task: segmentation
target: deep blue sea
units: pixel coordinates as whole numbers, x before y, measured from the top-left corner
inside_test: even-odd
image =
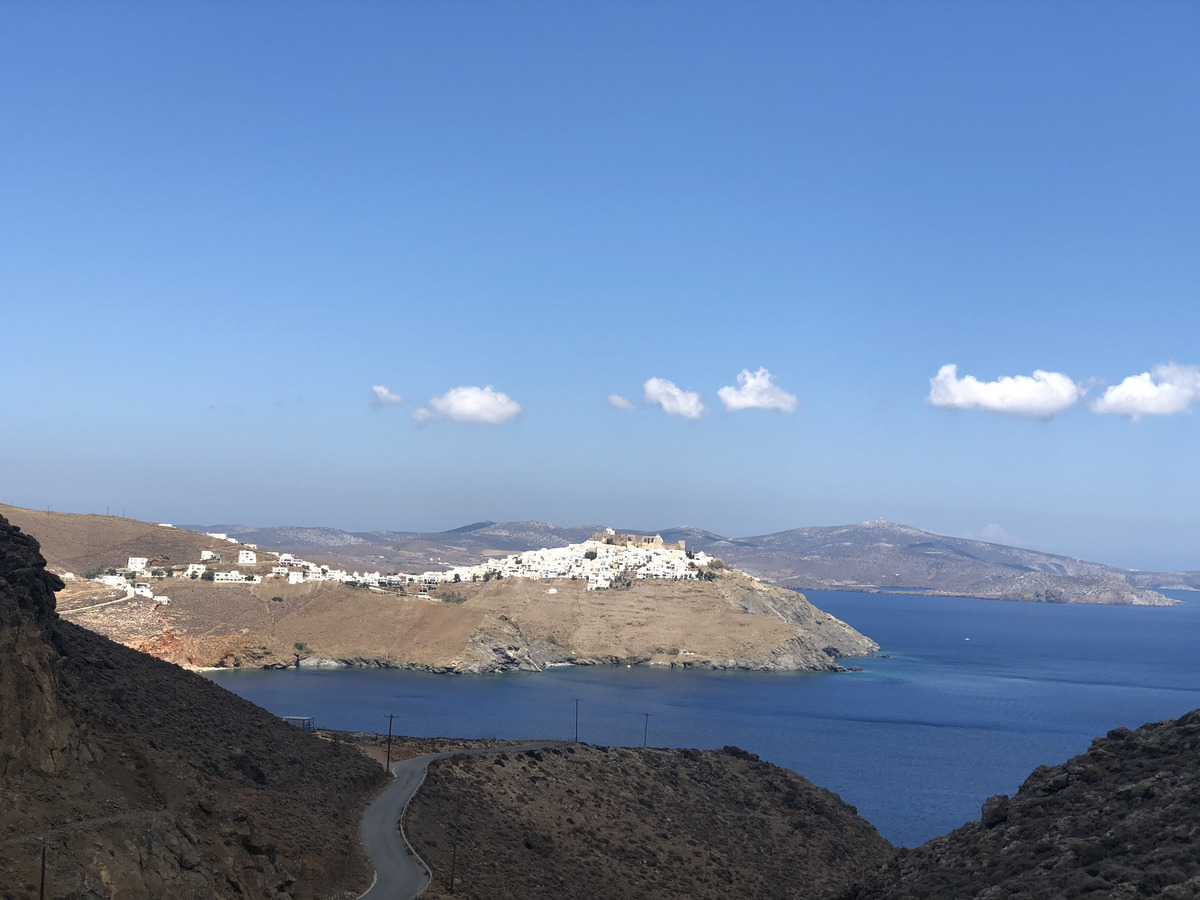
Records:
[[[889,594],[864,594],[806,591],[810,600],[879,642],[889,657],[849,661],[865,671],[845,674],[666,671],[647,668],[556,668],[543,673],[461,677],[378,670],[231,671],[210,673],[213,680],[279,715],[313,715],[319,727],[386,732],[388,712],[397,714],[396,732],[416,736],[571,738],[575,735],[575,698],[579,699],[579,739],[592,743],[641,746],[647,727],[650,746],[711,748],[735,744],[841,795],[895,844],[912,847],[978,817],[981,802],[994,793],[1012,793],[1036,765],[1063,762],[1112,728],[1171,718],[1200,706],[1200,593],[1171,593],[1185,604],[1170,608],[1052,605]]]

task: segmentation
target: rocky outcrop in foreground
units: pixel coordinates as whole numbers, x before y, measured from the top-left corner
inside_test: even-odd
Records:
[[[735,747],[719,751],[611,748],[569,744],[551,749],[446,759],[431,765],[426,784],[412,801],[404,829],[435,873],[428,898],[450,898],[449,870],[455,866],[454,897],[500,900],[534,898],[730,898],[811,898],[840,896],[893,857],[895,851],[850,805],[792,772],[771,765]]]
[[[983,803],[981,818],[913,850],[895,850],[835,795],[733,747],[720,751],[619,749],[583,745],[503,755],[452,758],[431,765],[426,787],[414,799],[404,828],[435,872],[430,898],[449,898],[451,865],[455,868],[454,896],[492,900],[608,897],[754,897],[814,900],[999,900],[1003,898],[1111,900],[1200,897],[1200,710],[1175,720],[1113,731],[1064,765],[1038,767],[1013,797],[995,796]]]
[[[908,898],[975,898],[987,900],[1010,897],[1084,898],[1130,900],[1137,897],[1194,898],[1200,895],[1200,711],[1193,711],[1176,720],[1149,724],[1133,731],[1121,727],[1094,741],[1089,751],[1058,766],[1037,768],[1013,797],[996,796],[983,803],[981,819],[907,853],[875,888],[855,895],[863,900],[904,900]]]
[[[54,593],[62,584],[46,571],[36,542],[0,517],[0,800],[0,896],[7,900],[39,897],[41,850],[47,846],[47,897],[94,898],[306,898],[342,896],[345,889],[369,885],[371,870],[357,840],[362,807],[383,779],[382,769],[354,751],[311,737],[201,677],[121,646],[55,617]]]

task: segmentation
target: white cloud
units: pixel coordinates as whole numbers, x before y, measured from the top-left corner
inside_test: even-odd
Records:
[[[653,377],[644,382],[644,399],[646,403],[660,406],[666,413],[692,419],[699,418],[705,410],[699,394],[695,392],[682,390],[669,380]]]
[[[1200,366],[1184,366],[1171,363],[1154,367],[1150,372],[1127,377],[1118,385],[1108,387],[1102,396],[1090,403],[1093,412],[1126,415],[1136,420],[1145,415],[1171,415],[1185,412],[1193,402],[1200,400]]]
[[[401,403],[403,399],[401,395],[391,392],[386,385],[373,385],[371,388],[373,395],[371,402],[371,407],[381,408],[395,406]]]
[[[1009,546],[1021,546],[1019,539],[1010,534],[999,524],[992,523],[987,525],[981,530],[976,539],[986,542],[991,543]]]
[[[625,397],[617,394],[608,395],[608,403],[613,407],[625,410],[632,410],[636,407],[632,401]]]
[[[521,406],[506,394],[496,391],[493,387],[463,386],[451,389],[444,394],[430,399],[427,406],[417,409],[412,416],[419,424],[443,418],[458,422],[473,422],[499,425],[521,414]]]
[[[1067,409],[1079,400],[1083,393],[1079,385],[1062,373],[1037,370],[1030,376],[1005,376],[990,382],[981,382],[973,376],[958,377],[956,364],[948,364],[941,367],[935,377],[930,379],[931,389],[927,399],[934,407],[962,409],[977,407],[987,410],[1040,419],[1047,419]]]
[[[765,367],[761,367],[753,373],[744,368],[737,378],[738,387],[727,386],[719,389],[718,394],[728,412],[754,408],[780,411],[790,413],[794,411],[800,402],[796,396],[785,391],[772,382],[772,376]]]

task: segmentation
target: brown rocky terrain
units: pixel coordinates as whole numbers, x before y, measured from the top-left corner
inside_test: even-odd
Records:
[[[536,671],[553,664],[649,664],[695,668],[723,668],[843,670],[836,658],[868,655],[879,646],[793,592],[770,587],[728,570],[711,582],[636,581],[626,590],[586,591],[583,581],[512,579],[445,586],[428,597],[379,592],[336,584],[210,584],[176,578],[169,607],[138,598],[69,615],[71,620],[164,659],[191,667],[336,663],[391,666],[445,673],[473,674],[512,670]]]
[[[151,566],[170,564],[182,567],[200,560],[200,552],[207,549],[219,551],[236,561],[238,547],[197,532],[108,515],[88,515],[32,510],[0,504],[0,515],[25,532],[36,537],[50,569],[57,574],[72,573],[77,575],[92,569],[124,566],[130,556],[147,557]]]
[[[39,896],[41,848],[47,849],[47,896],[59,898],[201,898],[224,897],[299,898],[355,896],[370,882],[371,870],[357,839],[362,808],[385,779],[379,766],[356,751],[304,733],[199,676],[124,647],[56,617],[53,596],[62,583],[46,571],[36,541],[0,517],[0,733],[0,898],[15,900]]]
[[[851,900],[995,900],[1001,898],[1114,900],[1195,898],[1200,889],[1200,709],[1174,720],[1114,731],[1094,741],[1088,752],[1059,765],[1036,768],[1013,797],[997,796],[984,802],[980,819],[912,850],[896,852],[834,795],[741,751],[638,750],[566,745],[542,751],[444,759],[431,765],[426,785],[410,805],[404,829],[435,873],[430,898],[449,898],[452,868],[454,896],[485,898],[592,897],[776,897]]]
[[[721,751],[629,749],[568,745],[544,750],[446,759],[432,763],[425,785],[410,804],[404,828],[419,853],[432,867],[435,881],[424,897],[449,898],[451,866],[455,869],[454,897],[489,899],[629,897],[633,898],[816,898],[841,896],[892,858],[895,851],[854,808],[793,772],[772,766],[734,747]]]
[[[1158,897],[1179,900],[1200,895],[1200,710],[1171,721],[1147,724],[1134,731],[1122,727],[1093,742],[1088,752],[1057,766],[1036,768],[1013,797],[997,796],[984,802],[981,819],[907,853],[871,888],[855,895],[862,900],[906,900],[910,898],[1070,898],[1120,898]]]
[[[836,658],[868,655],[879,647],[846,624],[812,606],[795,591],[767,586],[741,573],[714,566],[711,581],[630,580],[622,589],[586,591],[584,581],[509,579],[448,585],[428,596],[327,582],[288,584],[281,578],[265,578],[261,584],[219,583],[175,577],[148,578],[155,594],[168,595],[169,606],[74,578],[58,596],[59,615],[117,641],[175,663],[194,668],[225,666],[282,666],[323,663],[392,666],[439,672],[474,674],[519,669],[533,672],[552,664],[648,664],[685,667],[842,671]],[[124,565],[129,555],[152,557],[165,570],[199,560],[200,549],[217,549],[236,556],[236,547],[186,530],[108,517],[22,510],[21,517],[35,536],[46,536],[48,559],[59,572]]]

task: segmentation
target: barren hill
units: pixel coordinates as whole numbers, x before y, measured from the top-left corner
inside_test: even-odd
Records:
[[[1013,797],[995,796],[983,803],[981,818],[912,850],[895,852],[853,808],[794,773],[770,765],[736,748],[711,751],[573,746],[484,757],[453,757],[431,765],[427,783],[412,803],[404,826],[435,873],[429,898],[449,898],[453,871],[453,896],[492,900],[595,897],[758,897],[797,900],[933,900],[1043,898],[1191,900],[1200,893],[1200,709],[1174,720],[1114,731],[1094,741],[1088,752],[1057,766],[1038,766]]]
[[[716,751],[612,748],[570,744],[558,749],[445,759],[432,765],[425,785],[412,802],[404,827],[422,856],[431,864],[435,879],[425,897],[524,900],[528,898],[731,898],[835,898],[891,860],[895,851],[851,806],[795,773],[768,764],[734,747]],[[457,874],[452,895],[448,881],[452,867]]]
[[[873,521],[857,525],[798,529],[760,536],[712,542],[710,552],[776,583],[799,589],[840,588],[896,589],[1010,600],[1162,605],[1174,602],[1141,586],[1155,581],[1149,578],[1133,584],[1128,571],[1092,562],[985,542],[942,536],[884,521]]]
[[[55,616],[53,593],[62,583],[46,571],[35,541],[0,517],[0,774],[0,884],[4,897],[25,900],[40,895],[40,848],[47,847],[47,896],[80,898],[202,898],[239,896],[269,899],[354,896],[370,882],[370,868],[357,840],[361,809],[383,779],[381,769],[358,753],[308,735],[199,676],[118,645]]]
[[[199,560],[202,549],[227,549],[232,545],[193,531],[107,515],[87,515],[24,509],[0,504],[0,515],[27,533],[36,535],[48,565],[59,574],[67,572],[79,574],[95,568],[123,567],[130,556],[147,557],[152,565],[167,563],[182,565]]]

